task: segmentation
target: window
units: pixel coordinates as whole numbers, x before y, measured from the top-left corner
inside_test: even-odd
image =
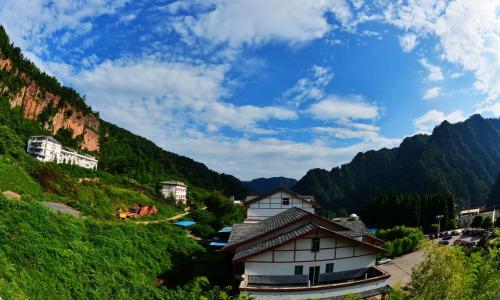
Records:
[[[330,263],[326,264],[326,273],[333,273],[334,265],[334,263]]]
[[[282,204],[283,206],[287,206],[290,205],[290,199],[288,198],[283,198],[282,200]]]
[[[302,265],[299,265],[295,266],[294,274],[297,275],[302,275],[303,273],[303,267]]]
[[[311,252],[319,252],[320,250],[320,238],[313,238],[312,241]]]

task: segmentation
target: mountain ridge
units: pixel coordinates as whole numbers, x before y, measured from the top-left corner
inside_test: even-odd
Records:
[[[462,207],[479,206],[485,205],[492,184],[500,169],[500,119],[486,119],[477,114],[462,122],[451,124],[446,121],[435,127],[431,135],[418,134],[404,139],[398,148],[373,150],[357,154],[351,162],[327,171],[323,169],[311,169],[292,189],[297,192],[314,195],[324,208],[332,210],[347,209],[358,212],[365,201],[379,193],[400,192],[423,194],[439,192],[450,192]]]
[[[277,177],[261,178],[257,178],[250,181],[243,181],[243,185],[258,195],[262,195],[268,193],[277,188],[282,187],[286,188],[290,188],[296,184],[298,180],[291,178],[283,177],[282,175]]]

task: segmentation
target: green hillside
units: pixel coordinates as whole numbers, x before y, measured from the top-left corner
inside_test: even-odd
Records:
[[[389,193],[394,192],[405,193],[428,194],[443,192],[451,192],[459,205],[465,207],[486,205],[490,189],[500,169],[500,119],[485,119],[479,115],[475,115],[465,121],[455,124],[444,122],[433,130],[432,135],[417,135],[405,139],[398,148],[360,153],[349,163],[331,170],[315,169],[309,171],[293,188],[296,192],[314,195],[324,208],[335,210],[343,208],[357,212],[368,199],[380,193]]]
[[[102,171],[92,171],[72,166],[38,162],[25,153],[23,139],[7,126],[0,125],[0,191],[12,191],[22,196],[20,200],[6,199],[0,192],[0,298],[5,299],[197,299],[201,296],[216,297],[227,295],[210,284],[226,285],[230,283],[230,262],[224,254],[208,252],[187,236],[185,232],[168,222],[137,224],[133,220],[123,221],[114,218],[114,210],[137,204],[155,204],[160,212],[152,216],[143,217],[141,221],[146,220],[165,219],[182,211],[155,197],[154,191],[128,177],[115,175]],[[242,216],[234,214],[235,208],[227,206],[231,201],[208,196],[207,210],[198,212],[218,219],[216,226],[228,225],[238,221]],[[82,212],[83,217],[75,217],[53,211],[41,204],[42,200],[65,203]],[[202,203],[207,192],[199,190],[195,200]],[[161,286],[157,278],[161,278],[165,283]],[[89,178],[93,181],[81,181],[80,178]],[[226,210],[221,210],[222,204],[226,205]]]
[[[20,49],[12,45],[4,29],[0,24],[0,59],[9,60],[12,64],[12,70],[0,69],[0,124],[10,125],[25,141],[32,134],[48,134],[46,122],[52,119],[56,113],[67,104],[81,112],[84,117],[92,115],[98,120],[100,153],[91,153],[99,157],[99,168],[113,174],[124,175],[154,187],[159,181],[170,179],[182,180],[191,185],[208,190],[218,190],[227,195],[234,195],[240,198],[248,193],[246,189],[238,179],[232,176],[215,172],[204,165],[189,158],[166,151],[157,146],[152,142],[98,118],[98,113],[92,111],[90,107],[85,103],[85,99],[74,90],[62,85],[54,78],[41,71],[31,62],[23,56]],[[48,92],[61,97],[56,106],[48,105],[42,111],[37,120],[38,125],[23,119],[23,111],[24,107],[11,109],[9,101],[15,98],[23,87],[27,87],[34,82],[40,87],[40,93],[44,96]],[[71,130],[60,129],[55,136],[59,140],[66,146],[76,148],[84,137],[80,135],[73,139]]]

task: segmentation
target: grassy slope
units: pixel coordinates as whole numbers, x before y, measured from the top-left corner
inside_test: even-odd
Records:
[[[185,232],[168,223],[139,225],[114,219],[113,210],[137,203],[157,204],[160,212],[156,218],[165,217],[175,214],[176,209],[166,204],[156,201],[145,187],[129,179],[100,172],[93,172],[74,167],[40,163],[25,154],[19,137],[7,127],[0,125],[0,135],[4,144],[0,143],[0,191],[11,190],[22,195],[22,200],[8,200],[0,194],[0,296],[4,299],[160,299],[176,298],[171,289],[156,287],[156,276],[184,270],[188,280],[194,277],[194,273],[186,272],[186,268],[192,271],[195,259],[206,256],[205,250],[186,236]],[[77,218],[52,211],[39,203],[46,200],[65,202],[84,212],[86,218]],[[100,177],[100,182],[78,182],[79,177]]]
[[[146,226],[115,222],[111,224],[96,221],[92,218],[80,219],[52,212],[34,201],[17,201],[7,200],[0,196],[0,206],[2,210],[0,217],[0,295],[5,299],[10,299],[16,296],[22,299],[145,299],[165,297],[164,290],[155,287],[155,277],[173,267],[171,258],[183,254],[201,251],[198,245],[188,239],[184,233],[168,224],[158,224]]]
[[[31,177],[23,169],[16,165],[16,161],[5,157],[0,159],[0,191],[4,191],[9,190],[18,193],[22,195],[42,195],[42,189],[38,183]]]

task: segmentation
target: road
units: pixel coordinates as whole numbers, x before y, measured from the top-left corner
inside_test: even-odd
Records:
[[[389,279],[389,283],[392,288],[397,285],[406,286],[410,281],[412,268],[417,265],[424,261],[425,257],[422,251],[419,250],[396,258],[392,259],[391,263],[383,265],[377,265],[380,269],[391,275]]]
[[[81,216],[81,212],[63,203],[49,202],[42,202],[40,203],[46,206],[55,211],[57,211],[71,215],[72,215],[76,217],[80,217]]]
[[[412,268],[425,260],[425,256],[421,250],[414,252],[392,259],[391,263],[384,265],[377,266],[382,270],[391,275],[389,281],[391,286],[393,287],[397,285],[406,286],[410,281]],[[467,241],[473,241],[477,242],[479,239],[479,237],[462,236],[458,235],[453,237],[449,241],[449,247],[452,247],[455,240],[460,239]],[[433,240],[437,243],[443,239],[439,238]]]

